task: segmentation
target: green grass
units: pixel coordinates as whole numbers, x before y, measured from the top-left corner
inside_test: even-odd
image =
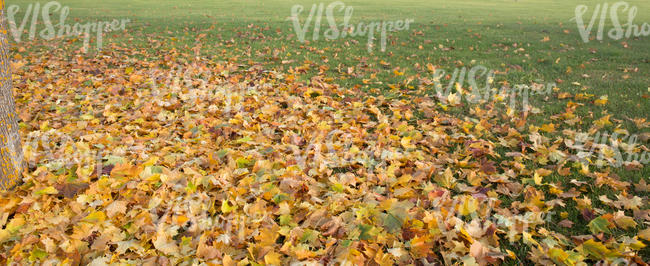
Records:
[[[425,66],[428,62],[451,72],[455,67],[481,65],[505,73],[497,76],[497,81],[507,81],[511,84],[528,84],[532,81],[552,82],[562,80],[559,86],[563,91],[608,95],[610,103],[603,108],[597,107],[588,109],[596,115],[605,109],[620,119],[627,117],[646,117],[649,112],[650,58],[648,36],[617,41],[609,39],[582,42],[573,18],[575,7],[583,1],[461,1],[455,4],[444,1],[350,1],[344,3],[355,8],[350,23],[415,19],[409,30],[390,33],[386,52],[368,52],[366,48],[367,36],[327,40],[321,35],[318,41],[298,42],[291,22],[287,20],[295,3],[306,7],[299,19],[304,22],[313,1],[230,1],[226,2],[200,1],[61,1],[71,9],[69,23],[76,19],[89,22],[117,18],[128,18],[132,21],[127,27],[127,33],[106,37],[106,44],[113,42],[146,47],[151,39],[156,39],[163,47],[178,47],[188,54],[193,53],[190,49],[200,42],[203,55],[211,55],[218,59],[234,58],[243,63],[253,61],[283,71],[311,62],[311,69],[297,78],[307,80],[319,72],[319,66],[329,66],[323,75],[346,87],[358,85],[369,90],[388,91],[391,84],[398,88],[417,87],[417,79],[405,86],[407,78],[420,76],[431,77]],[[649,3],[645,1],[627,1],[640,9],[634,23],[650,22]],[[566,102],[543,102],[544,117],[561,112]],[[584,20],[590,19],[596,2],[590,4]],[[399,67],[404,76],[395,76],[393,70]],[[353,76],[346,73],[349,67],[354,67]],[[391,65],[384,68],[379,63],[383,60]],[[199,42],[195,39],[201,34],[207,34]],[[342,20],[342,12],[336,12],[337,19]],[[633,127],[629,122],[623,122],[627,128]],[[23,12],[27,3],[21,2]],[[627,17],[621,14],[621,21],[625,21]],[[328,26],[323,20],[322,30]],[[362,79],[368,79],[368,84],[363,84]],[[581,86],[571,85],[577,81]]]
[[[557,82],[561,92],[594,94],[596,98],[607,94],[609,101],[605,106],[589,105],[576,113],[585,118],[572,128],[585,130],[591,127],[593,120],[612,113],[612,121],[633,133],[643,132],[625,118],[647,118],[650,111],[650,36],[637,38],[583,42],[573,18],[575,7],[585,1],[569,0],[499,0],[495,1],[477,0],[450,1],[440,0],[414,1],[345,1],[346,6],[355,7],[350,23],[415,19],[408,31],[391,32],[386,52],[367,52],[366,36],[331,40],[323,39],[301,43],[296,38],[292,23],[288,20],[293,4],[302,4],[305,8],[299,19],[304,22],[313,1],[255,1],[251,0],[227,1],[116,0],[111,1],[63,0],[63,4],[70,7],[70,25],[76,19],[82,22],[126,18],[132,21],[127,27],[126,34],[106,34],[104,51],[114,42],[136,47],[176,48],[191,57],[194,47],[199,44],[202,55],[218,60],[236,61],[245,65],[259,64],[268,69],[288,72],[306,64],[310,69],[295,76],[306,82],[318,74],[346,88],[358,86],[368,91],[390,96],[407,98],[412,94],[430,93],[432,88],[418,86],[418,77],[433,77],[425,66],[429,63],[452,72],[455,67],[482,65],[500,72],[496,80],[516,84],[529,84],[534,81]],[[536,96],[531,99],[533,105],[542,109],[542,113],[531,118],[530,122],[538,125],[551,122],[550,116],[564,112],[568,100]],[[638,7],[635,24],[650,23],[650,1],[632,0],[627,2]],[[640,171],[631,172],[620,169],[614,171],[624,180],[634,183],[650,177],[650,168],[646,167]],[[557,228],[558,232],[587,233],[584,225],[576,224],[573,229]],[[611,194],[611,190],[592,188],[592,201],[598,202],[597,196]],[[584,19],[588,21],[598,1],[592,1]],[[67,39],[57,41],[65,45],[79,46],[81,42]],[[516,242],[511,249],[518,251],[518,257],[525,258],[526,249],[516,249]],[[569,217],[581,216],[577,209],[568,207]],[[7,5],[20,4],[23,12],[28,2],[8,1]],[[560,182],[567,177],[551,176]],[[611,21],[607,20],[606,30],[611,29]],[[403,76],[393,74],[398,67]],[[338,22],[342,21],[342,12],[338,12]],[[457,115],[465,114],[461,108]],[[624,23],[626,16],[619,15]],[[389,63],[385,68],[380,62]],[[348,68],[355,68],[349,75]],[[608,206],[597,207],[609,210]],[[650,257],[646,249],[645,256]]]

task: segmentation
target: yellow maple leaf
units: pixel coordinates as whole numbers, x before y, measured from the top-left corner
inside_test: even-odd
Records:
[[[608,96],[607,95],[603,95],[605,96],[602,96],[598,99],[594,101],[594,104],[598,106],[602,106],[607,104],[608,100]]]
[[[381,266],[385,266],[394,265],[394,262],[392,258],[391,254],[385,253],[381,249],[375,254],[374,261]]]
[[[470,214],[475,212],[478,208],[478,203],[477,199],[472,196],[466,196],[464,199],[463,204],[460,206],[459,211],[462,215],[466,216]]]
[[[598,259],[603,259],[612,255],[612,251],[607,248],[603,243],[592,240],[594,239],[589,239],[577,248],[582,251],[584,255],[590,255],[595,258]]]
[[[616,214],[614,218],[614,221],[619,228],[626,229],[633,228],[637,226],[637,224],[632,217],[625,216],[622,211]]]
[[[426,235],[424,236],[417,236],[415,237],[410,241],[411,251],[415,254],[420,257],[424,257],[428,255],[431,251],[432,245],[427,241],[429,241],[431,236],[430,235]]]
[[[439,174],[435,176],[434,181],[435,181],[441,186],[450,189],[454,187],[455,186],[455,182],[456,180],[450,168],[447,168],[442,175]]]
[[[638,235],[639,237],[648,241],[650,241],[650,228],[644,230],[642,230],[638,232]]]
[[[612,125],[611,121],[610,120],[611,115],[607,115],[603,117],[595,121],[594,120],[594,124],[600,127],[603,127],[607,125]]]
[[[540,129],[545,132],[550,133],[556,132],[555,131],[556,129],[555,124],[551,123],[547,124],[542,125]]]
[[[106,216],[104,212],[100,211],[95,211],[91,213],[83,219],[84,222],[93,223],[102,223],[106,220]]]
[[[223,200],[225,201],[222,201],[221,209],[222,213],[226,214],[232,212],[232,211],[237,209],[236,206],[230,206],[228,202],[228,200]]]
[[[548,252],[549,257],[556,263],[560,264],[571,265],[570,263],[567,263],[569,256],[564,250],[557,248],[550,248]]]
[[[36,195],[47,195],[45,194],[51,195],[59,193],[59,191],[55,188],[51,186],[48,187],[40,190],[39,190],[33,193]]]
[[[536,172],[535,171],[533,179],[536,185],[541,185],[542,183],[543,177]]]
[[[267,265],[282,265],[282,263],[281,259],[282,255],[273,251],[271,251],[264,256],[264,260]]]
[[[447,97],[447,101],[449,105],[454,106],[459,104],[460,102],[460,97],[456,94],[458,93],[450,93]]]
[[[406,149],[413,149],[417,147],[411,143],[412,138],[410,137],[403,137],[400,142],[402,146]]]

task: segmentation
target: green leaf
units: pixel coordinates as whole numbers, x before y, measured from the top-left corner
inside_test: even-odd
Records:
[[[408,216],[408,210],[412,208],[414,204],[409,201],[399,201],[392,204],[388,210],[386,214],[384,214],[382,218],[384,227],[390,232],[394,232],[402,227],[403,223],[407,220]]]
[[[189,181],[186,188],[185,188],[188,194],[189,193],[194,193],[197,189],[197,185],[195,184],[191,181]]]
[[[555,248],[551,248],[548,252],[549,257],[556,263],[559,264],[567,264],[566,262],[569,257],[569,254],[568,254],[564,251],[561,249]]]
[[[48,187],[43,189],[35,192],[34,194],[39,196],[47,194],[51,195],[56,194],[60,193],[59,192],[57,189],[51,186]]]
[[[110,156],[104,157],[107,159],[106,164],[107,165],[113,165],[125,163],[127,161],[123,158],[118,156],[108,155]]]
[[[158,173],[159,174],[163,173],[163,168],[159,166],[151,166],[151,172],[154,174]]]
[[[34,261],[39,261],[48,256],[48,253],[43,250],[39,248],[34,248],[30,253],[29,260],[33,262]]]
[[[236,140],[235,143],[239,144],[244,143],[246,143],[253,140],[252,139],[250,136],[247,136]]]
[[[319,235],[317,231],[309,229],[305,229],[301,237],[300,238],[300,242],[305,243],[312,243],[317,240],[318,236]]]
[[[592,220],[588,225],[589,228],[592,233],[593,234],[597,234],[603,232],[607,233],[611,233],[608,227],[611,223],[606,219],[601,216]]]
[[[590,255],[597,259],[603,259],[612,255],[612,251],[611,251],[600,242],[597,242],[592,239],[590,239],[582,244],[581,246],[583,251],[584,251],[585,255]]]
[[[374,226],[371,225],[361,224],[357,226],[361,232],[359,236],[359,240],[369,240],[373,238],[375,234]]]
[[[344,192],[344,188],[342,184],[338,183],[334,183],[336,184],[332,184],[331,187],[332,191],[334,191],[340,193]]]
[[[280,225],[284,226],[288,225],[292,222],[292,218],[291,215],[287,214],[283,215],[282,214],[279,218],[279,221]]]
[[[390,213],[383,214],[382,221],[383,219],[383,226],[390,232],[394,232],[401,228],[403,223],[403,222],[400,218],[393,214],[389,212]]]
[[[278,204],[283,201],[291,199],[290,198],[287,194],[283,193],[277,193],[272,199],[274,203]]]
[[[226,149],[222,149],[218,151],[217,154],[218,158],[223,158],[228,154],[228,150]]]
[[[254,161],[241,157],[236,159],[236,163],[238,168],[246,168],[252,166],[254,163]]]

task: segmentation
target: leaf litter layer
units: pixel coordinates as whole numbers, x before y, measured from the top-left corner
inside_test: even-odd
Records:
[[[330,84],[315,76],[308,84],[297,82],[294,75],[266,70],[258,65],[249,66],[205,58],[191,59],[175,50],[160,52],[154,58],[146,52],[113,47],[92,58],[57,51],[14,58],[14,82],[28,171],[17,190],[0,194],[0,261],[10,263],[57,262],[101,265],[107,263],[148,264],[212,263],[228,265],[243,264],[336,263],[381,265],[437,263],[494,264],[513,261],[573,265],[600,261],[642,263],[647,260],[647,243],[650,238],[646,180],[630,183],[602,164],[614,160],[613,155],[586,157],[576,151],[576,111],[591,102],[590,96],[555,92],[552,97],[568,102],[564,113],[554,116],[555,124],[534,125],[528,121],[528,114],[510,109],[500,96],[470,107],[461,118],[445,110],[459,106],[455,94],[446,98],[422,96],[388,98]],[[606,113],[587,131],[592,134],[613,124]],[[638,161],[624,165],[631,170],[641,168]],[[649,127],[646,121],[634,120],[641,129]],[[135,59],[143,55],[152,59],[146,61]],[[598,144],[586,142],[587,149]]]

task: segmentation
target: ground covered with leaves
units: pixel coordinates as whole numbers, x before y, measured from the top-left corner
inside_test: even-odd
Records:
[[[154,265],[204,263],[231,265],[281,265],[297,262],[384,265],[433,263],[479,265],[523,262],[541,264],[591,264],[599,261],[642,264],[649,259],[650,223],[647,177],[624,181],[607,164],[617,158],[594,141],[576,142],[577,135],[591,135],[608,127],[623,132],[605,112],[583,133],[572,128],[582,118],[575,113],[605,100],[584,93],[574,94],[553,87],[549,97],[566,105],[564,112],[552,116],[553,123],[537,125],[528,121],[535,113],[512,108],[501,94],[470,105],[462,116],[449,114],[449,109],[460,108],[456,93],[446,97],[423,94],[401,97],[370,96],[358,89],[342,87],[314,76],[307,85],[292,74],[272,71],[259,65],[196,57],[173,49],[152,55],[147,51],[113,46],[93,57],[57,50],[14,57],[14,84],[28,169],[23,182],[14,192],[0,194],[0,263],[94,264],[117,263]],[[642,168],[638,160],[622,165],[630,171]],[[650,126],[644,119],[631,119],[641,130]],[[644,151],[647,138],[637,147],[627,147]],[[532,90],[542,90],[538,84],[531,84]]]

